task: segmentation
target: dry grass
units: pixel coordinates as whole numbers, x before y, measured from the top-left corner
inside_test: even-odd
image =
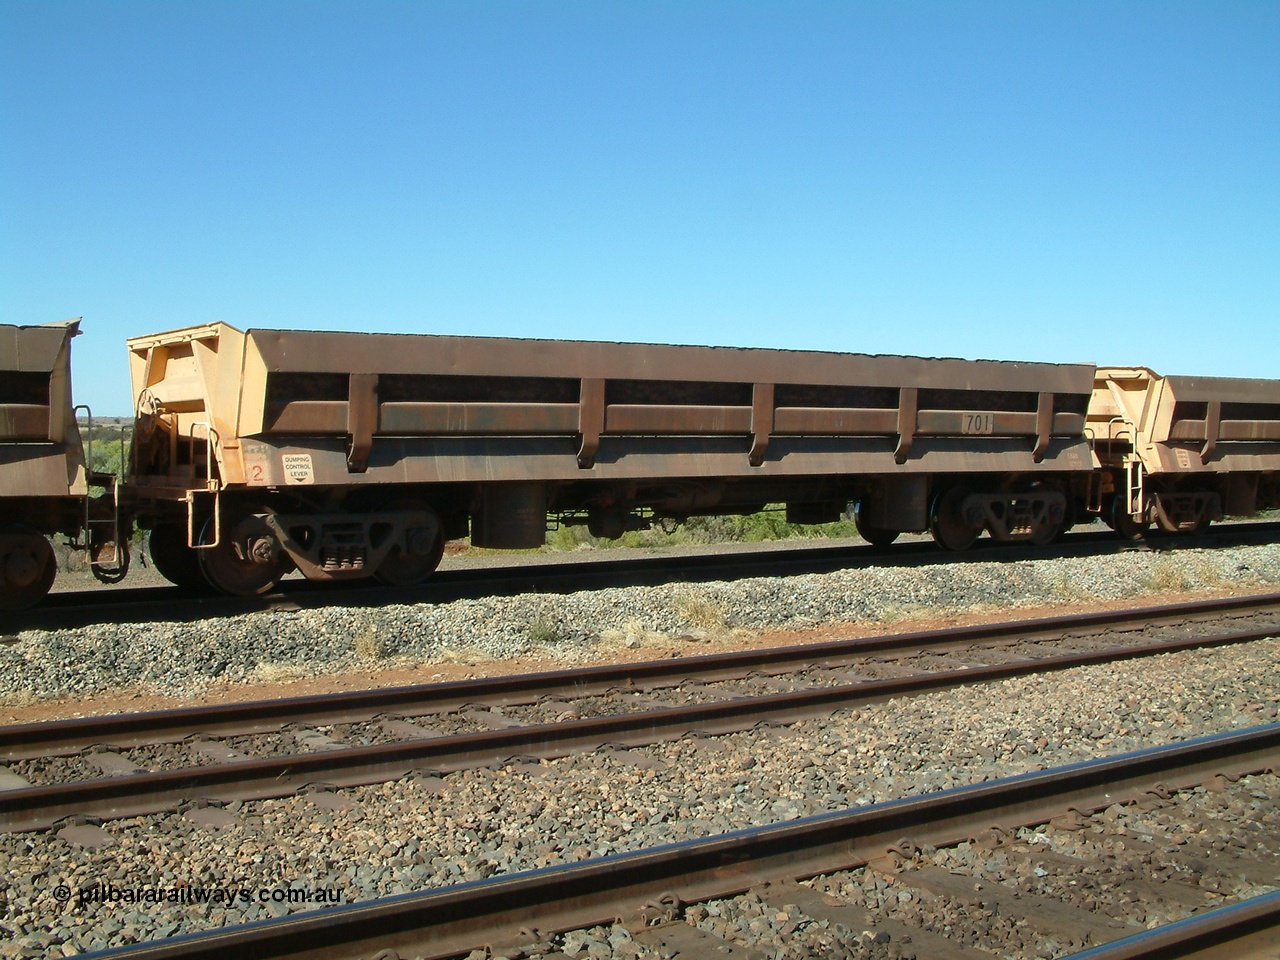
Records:
[[[314,672],[305,664],[293,662],[259,662],[253,672],[253,678],[265,682],[284,682],[306,678],[312,676]]]
[[[561,643],[567,638],[563,625],[552,616],[544,612],[539,612],[528,626],[525,632],[530,643],[535,647],[553,647]]]
[[[661,647],[670,645],[671,638],[662,632],[647,630],[639,620],[631,620],[626,623],[622,629],[611,629],[603,631],[600,636],[600,647],[605,649],[620,648],[636,649],[644,647]]]
[[[0,695],[0,707],[24,707],[33,705],[39,702],[41,698],[29,691],[15,691],[1,694]]]
[[[1213,588],[1227,585],[1228,579],[1210,559],[1199,557],[1184,559],[1160,559],[1153,567],[1151,571],[1142,581],[1142,585],[1152,592],[1187,592],[1200,589]]]
[[[371,662],[383,659],[385,652],[375,625],[370,623],[356,637],[354,641],[354,650],[358,659],[367,662]]]
[[[907,604],[902,606],[886,605],[876,612],[874,619],[880,622],[889,624],[904,620],[909,620],[923,619],[940,615],[945,612],[942,608],[932,608],[918,604]]]
[[[1064,571],[1057,575],[1050,587],[1050,592],[1053,598],[1068,601],[1075,601],[1091,599],[1092,595],[1088,591],[1077,586],[1070,574]]]
[[[722,635],[728,631],[728,620],[725,610],[701,592],[688,589],[678,591],[673,602],[677,614],[695,630],[711,636]]]

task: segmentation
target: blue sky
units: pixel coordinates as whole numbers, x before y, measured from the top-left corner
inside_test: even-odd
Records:
[[[1169,373],[1280,377],[1275,338],[1280,299],[1280,7],[1275,2],[537,2],[79,2],[0,0],[0,319],[27,324],[84,316],[75,376],[77,399],[108,415],[131,411],[123,338],[218,319],[234,325],[704,343],[1012,359],[1144,364]]]

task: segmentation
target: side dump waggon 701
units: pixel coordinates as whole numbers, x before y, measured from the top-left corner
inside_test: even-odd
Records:
[[[773,350],[487,338],[237,329],[219,322],[128,341],[137,414],[129,489],[139,523],[149,529],[156,568],[177,583],[206,579],[227,593],[264,593],[294,566],[312,580],[375,576],[394,585],[420,582],[437,566],[446,539],[469,535],[477,546],[516,548],[541,546],[550,517],[610,538],[659,518],[750,512],[782,502],[792,522],[834,521],[852,503],[858,529],[871,543],[888,544],[902,531],[930,531],[945,548],[964,549],[984,530],[997,539],[1045,543],[1096,505],[1096,463],[1084,430],[1095,367]]]

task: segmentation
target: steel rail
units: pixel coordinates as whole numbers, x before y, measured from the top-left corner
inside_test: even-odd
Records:
[[[1074,954],[1063,960],[1202,960],[1260,960],[1280,956],[1280,891],[1271,893],[1217,909]]]
[[[234,762],[175,770],[0,791],[0,829],[15,831],[46,828],[67,817],[82,815],[115,818],[159,812],[186,802],[261,799],[291,795],[307,786],[355,786],[401,778],[415,771],[434,774],[504,762],[522,757],[548,759],[609,746],[641,746],[694,734],[711,735],[738,732],[761,723],[779,724],[826,716],[837,709],[958,686],[1189,649],[1246,642],[1275,635],[1274,628],[1092,651],[981,667],[973,667],[756,697],[749,697],[523,727]]]
[[[1221,599],[943,629],[888,634],[875,637],[626,664],[589,667],[520,675],[127,714],[109,715],[0,727],[0,759],[15,760],[73,752],[95,745],[128,746],[179,740],[192,735],[221,736],[259,733],[276,730],[286,723],[326,724],[366,720],[376,715],[421,716],[479,703],[500,704],[530,703],[547,696],[584,697],[620,688],[667,685],[692,680],[703,682],[737,679],[761,672],[784,672],[806,667],[834,667],[864,656],[915,650],[942,650],[979,643],[1035,641],[1129,625],[1152,626],[1254,612],[1280,612],[1280,592]]]
[[[1280,525],[1271,521],[1224,524],[1203,535],[1152,536],[1148,542],[1125,541],[1106,530],[1080,530],[1051,545],[1005,544],[982,540],[963,554],[942,552],[932,542],[904,543],[885,550],[865,544],[776,549],[674,557],[666,556],[594,561],[573,560],[497,568],[445,569],[418,587],[390,587],[370,581],[340,587],[306,581],[284,581],[279,592],[260,598],[213,597],[173,587],[128,587],[52,594],[39,608],[10,616],[4,631],[69,629],[105,622],[185,622],[285,608],[371,607],[395,603],[439,603],[461,598],[514,595],[527,592],[562,593],[595,588],[731,580],[753,577],[825,572],[881,566],[929,566],[944,564],[1102,556],[1144,549],[1168,551],[1274,543],[1280,533]]]
[[[1069,808],[1091,811],[1134,799],[1151,790],[1188,788],[1218,775],[1237,776],[1276,768],[1280,761],[1280,723],[970,786],[569,865],[492,878],[438,890],[403,895],[93,954],[114,960],[222,960],[228,955],[250,960],[366,957],[385,950],[408,956],[439,958],[542,940],[552,933],[643,915],[644,904],[669,905],[737,895],[765,881],[801,879],[864,865],[903,839],[940,846],[963,842],[995,824],[1009,830],[1042,823]]]

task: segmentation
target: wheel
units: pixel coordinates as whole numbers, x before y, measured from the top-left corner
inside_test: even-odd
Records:
[[[445,543],[440,522],[436,513],[424,504],[416,501],[396,501],[387,507],[387,511],[404,512],[409,511],[426,514],[429,523],[409,529],[405,531],[406,550],[400,544],[394,545],[375,572],[375,577],[382,582],[394,586],[412,586],[425,581],[437,568],[443,555]]]
[[[186,528],[176,524],[163,524],[155,527],[148,534],[147,551],[154,569],[171,582],[182,587],[192,589],[207,589],[209,585],[202,572],[197,551],[187,546]]]
[[[972,524],[962,515],[961,508],[970,491],[964,487],[954,487],[936,496],[930,514],[930,531],[936,542],[946,549],[957,552],[965,550],[970,547],[982,532],[982,527]]]
[[[1077,524],[1079,515],[1074,502],[1068,501],[1062,522],[1058,528],[1053,538],[1053,542],[1062,542],[1073,527]]]
[[[857,531],[864,540],[877,547],[884,548],[892,544],[899,536],[899,531],[872,525],[866,518],[868,512],[863,501],[858,501],[854,507],[854,520]]]
[[[1052,519],[1058,505],[1052,504],[1047,508],[1048,514],[1045,524],[1031,536],[1030,542],[1037,546],[1045,546],[1061,539],[1062,534],[1072,525],[1073,508],[1069,501],[1061,505],[1061,512],[1056,521]]]
[[[1116,495],[1112,502],[1111,513],[1109,524],[1123,539],[1136,540],[1144,536],[1148,530],[1150,525],[1148,521],[1134,521],[1127,509],[1126,499]]]
[[[250,514],[236,519],[230,515],[224,515],[221,542],[216,546],[196,551],[202,573],[208,582],[219,591],[238,596],[256,596],[270,592],[289,568],[287,556],[281,551],[273,533],[260,516]],[[210,517],[201,533],[201,544],[214,542],[214,517]]]
[[[34,531],[20,530],[7,533],[0,531],[0,611],[13,612],[27,609],[39,603],[48,593],[56,577],[57,563],[52,547],[44,536]]]
[[[1097,515],[1100,520],[1107,526],[1113,530],[1115,529],[1114,521],[1113,517],[1114,505],[1116,498],[1113,496],[1105,496],[1101,502],[1100,509]]]

